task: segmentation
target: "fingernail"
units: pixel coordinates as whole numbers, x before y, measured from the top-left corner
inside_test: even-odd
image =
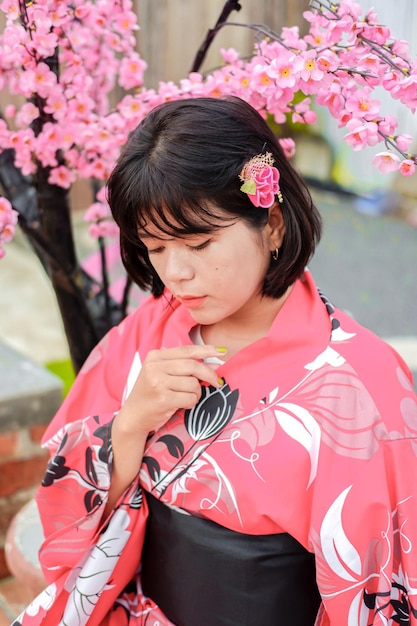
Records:
[[[226,353],[227,352],[227,348],[223,346],[216,346],[216,351],[222,354]]]
[[[219,385],[222,386],[224,384],[224,380],[222,378],[218,377],[217,380]]]

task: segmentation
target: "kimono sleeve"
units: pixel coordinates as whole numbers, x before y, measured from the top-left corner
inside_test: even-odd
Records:
[[[43,445],[49,449],[51,457],[44,479],[36,494],[36,498],[45,537],[39,556],[47,582],[55,581],[77,566],[90,547],[95,544],[103,528],[102,514],[106,503],[112,468],[111,435],[112,422],[121,405],[129,369],[136,352],[135,329],[130,322],[130,327],[123,324],[112,329],[91,353],[62,406],[45,433]],[[119,515],[121,507],[126,513],[123,532],[127,542],[141,510],[141,491],[137,477],[118,503]]]
[[[354,482],[342,491],[329,508],[321,524],[316,552],[317,579],[325,610],[320,622],[321,626],[344,624],[351,626],[378,626],[403,623],[412,626],[417,626],[417,437],[400,438],[382,442],[378,451],[366,465]]]
[[[53,453],[53,435],[62,427],[69,423],[92,414],[106,413],[110,415],[120,409],[126,379],[135,351],[139,331],[133,323],[134,319],[127,319],[118,326],[111,329],[91,352],[77,376],[75,381],[60,408],[46,430],[42,442]]]

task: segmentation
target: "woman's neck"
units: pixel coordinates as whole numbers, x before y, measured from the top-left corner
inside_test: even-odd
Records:
[[[201,326],[201,333],[204,343],[215,345],[221,345],[227,347],[227,352],[224,358],[226,360],[243,348],[268,335],[270,329],[277,315],[291,292],[292,288],[291,286],[281,298],[277,299],[268,297],[264,297],[252,315],[241,315],[237,314],[220,321],[214,324]]]

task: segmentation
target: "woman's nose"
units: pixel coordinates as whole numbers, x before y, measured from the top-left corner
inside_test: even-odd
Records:
[[[194,269],[189,257],[189,255],[186,250],[172,250],[167,253],[165,268],[165,277],[168,282],[177,282],[185,280],[191,280],[194,276]]]

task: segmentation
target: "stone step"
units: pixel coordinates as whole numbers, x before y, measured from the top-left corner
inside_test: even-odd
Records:
[[[63,386],[61,380],[41,365],[0,341],[0,433],[10,432],[29,425],[48,423],[55,413],[62,401]]]
[[[13,576],[24,584],[31,591],[34,598],[46,586],[46,582],[42,573],[38,558],[38,552],[44,538],[39,517],[38,509],[35,500],[32,499],[15,515],[6,535],[5,552],[6,559],[9,569]]]
[[[4,343],[0,342],[0,579],[8,577],[10,572],[5,553],[5,545],[8,529],[14,517],[33,496],[45,473],[49,456],[48,452],[41,447],[40,442],[45,429],[61,404],[63,396],[63,385],[61,380],[42,366]],[[24,508],[24,515],[28,516],[31,511]],[[19,514],[18,521],[20,529],[22,518]],[[30,539],[28,546],[35,545]],[[24,568],[18,571],[25,574]],[[31,528],[36,535],[33,524]]]

